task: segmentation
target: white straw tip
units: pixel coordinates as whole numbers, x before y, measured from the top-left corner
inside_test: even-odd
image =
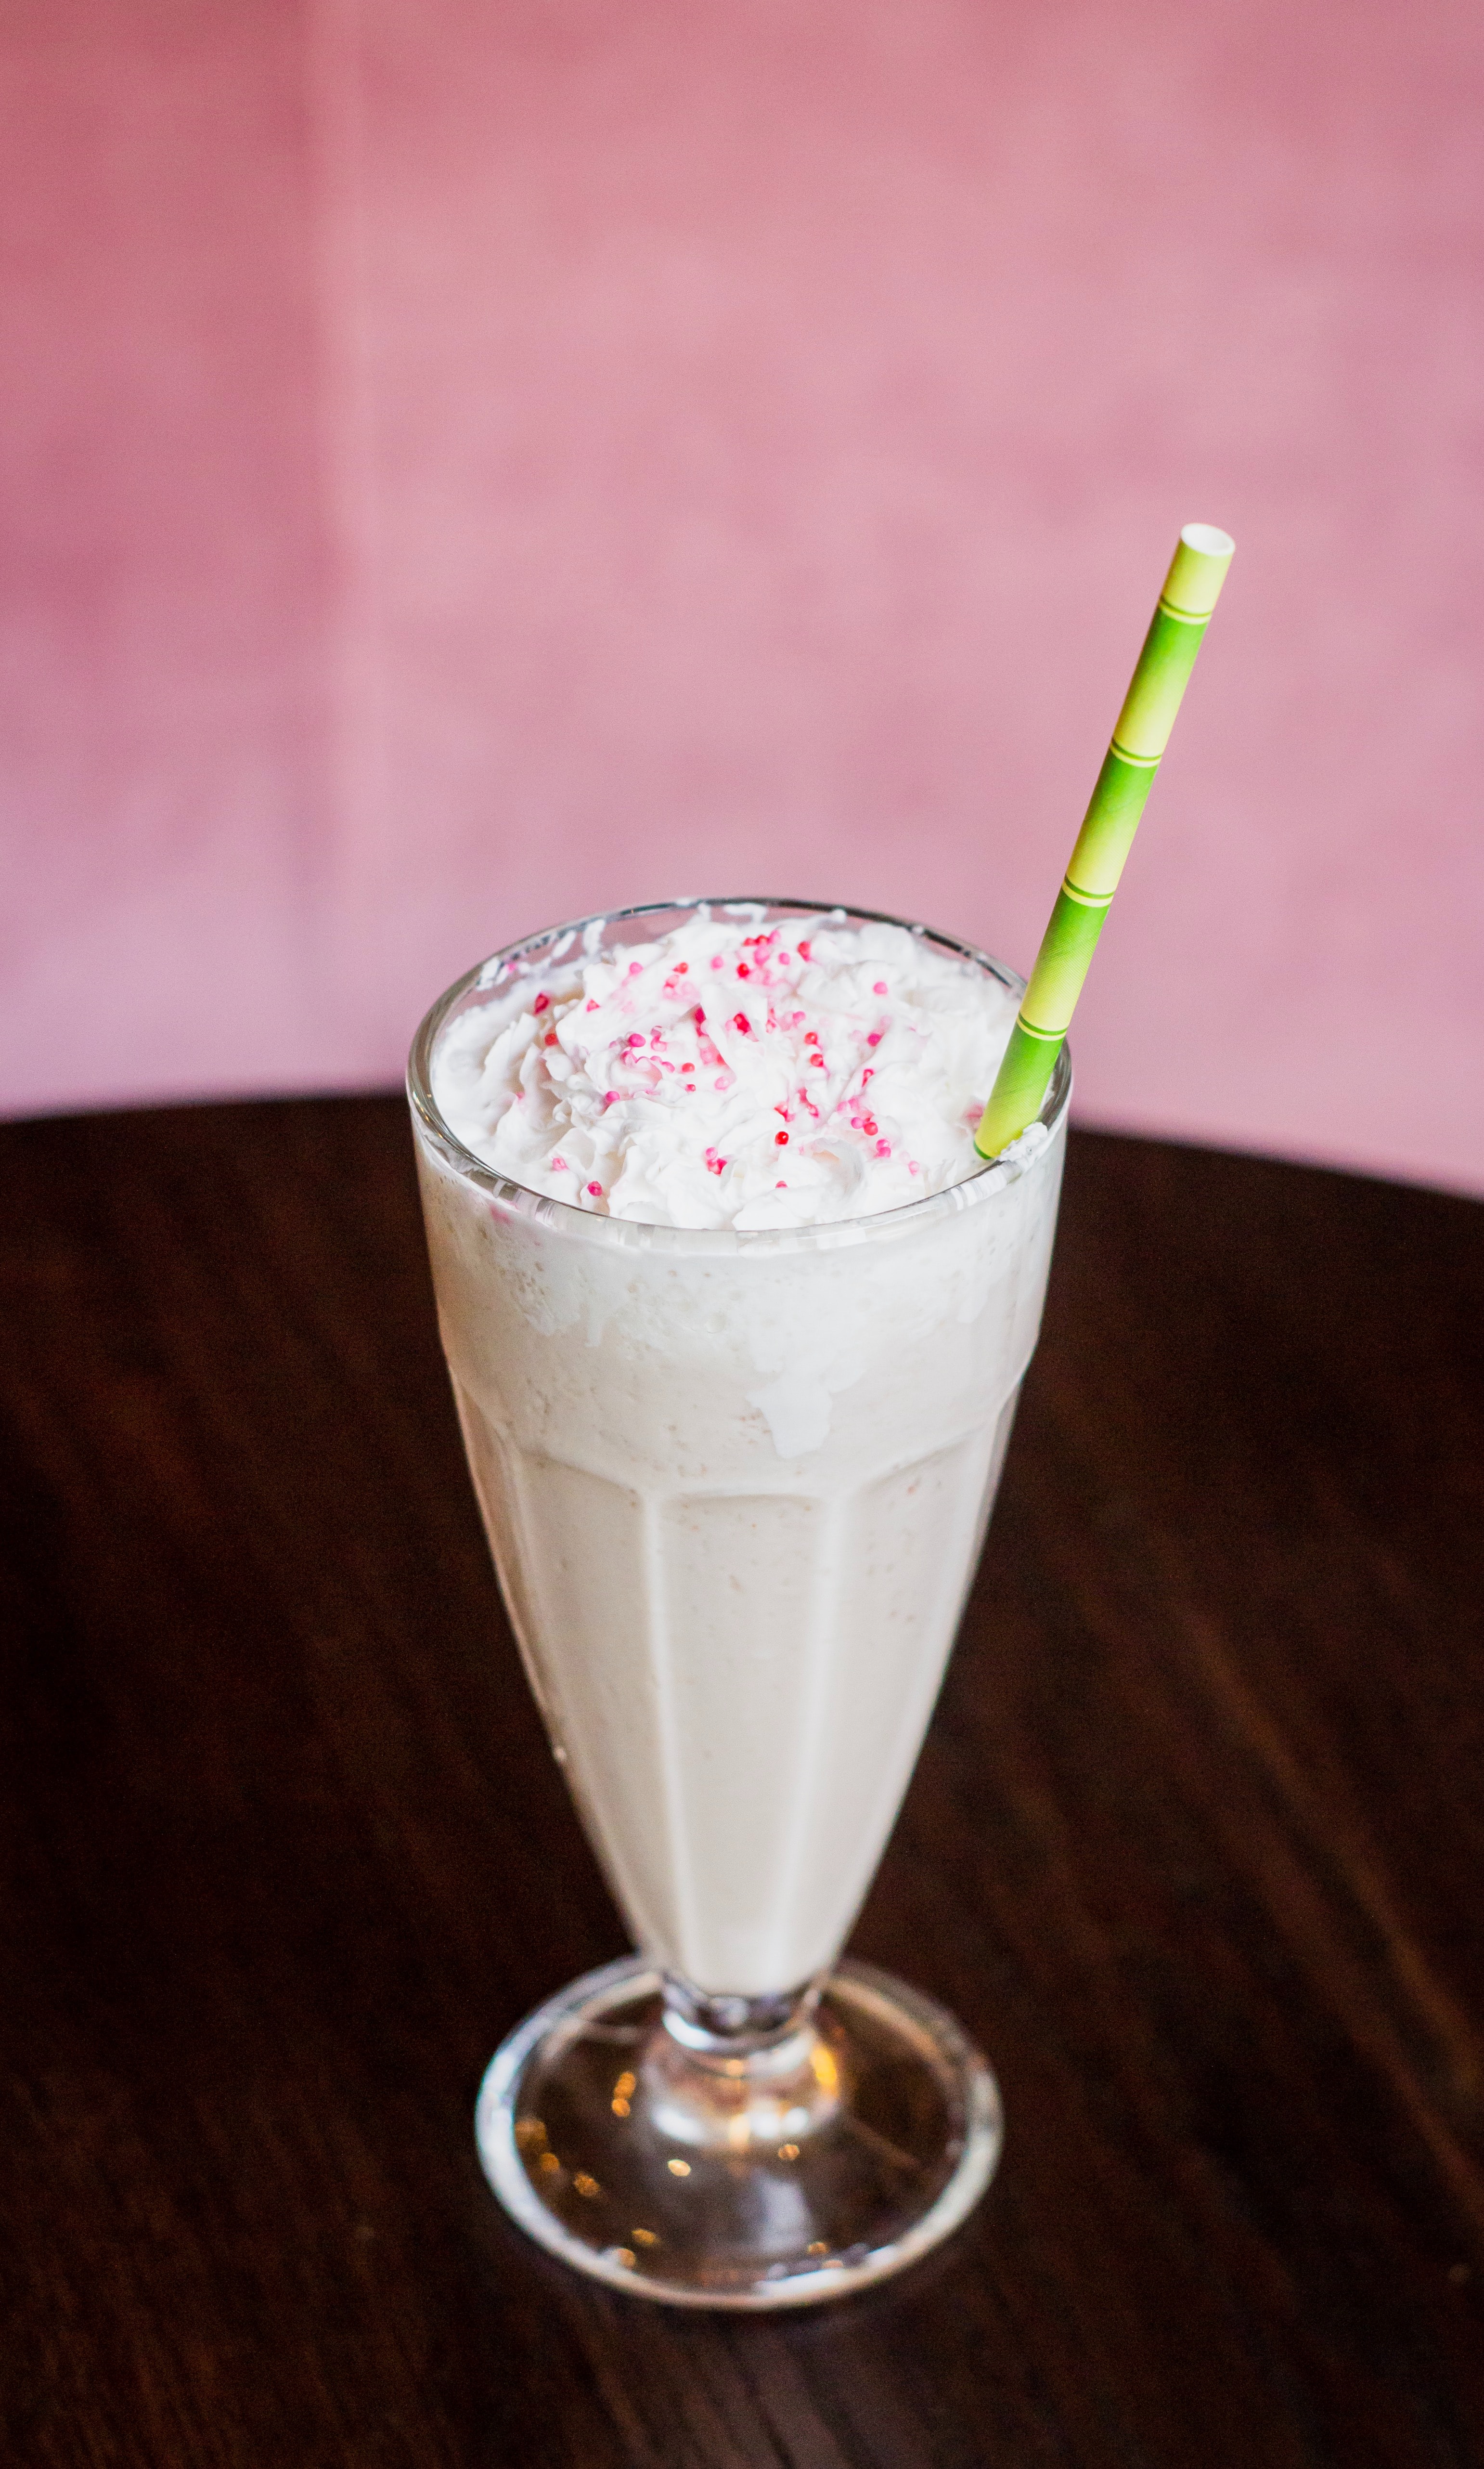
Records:
[[[1199,555],[1228,559],[1234,554],[1235,543],[1231,537],[1218,527],[1194,521],[1182,527],[1179,537],[1182,544]]]

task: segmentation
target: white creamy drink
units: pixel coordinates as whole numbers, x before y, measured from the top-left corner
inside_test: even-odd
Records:
[[[644,1951],[714,1996],[792,1991],[832,1962],[874,1872],[918,1752],[981,1542],[1045,1289],[1064,1141],[1064,1066],[1042,1121],[988,1169],[971,1142],[1018,1000],[1019,983],[956,945],[886,923],[750,904],[660,910],[570,930],[491,962],[430,1017],[414,1116],[443,1336],[485,1522],[529,1674],[596,1849]]]

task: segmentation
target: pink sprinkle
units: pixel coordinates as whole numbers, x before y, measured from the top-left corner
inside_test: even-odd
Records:
[[[585,1012],[591,1012],[597,1010],[599,1005],[595,999],[589,999],[585,1005]]]
[[[559,1155],[552,1158],[551,1165],[552,1170],[561,1172],[568,1171],[565,1161]]]
[[[724,1092],[733,1085],[736,1075],[728,1070],[717,1075],[714,1085],[719,1092]]]
[[[882,1139],[877,1142],[875,1154],[880,1158],[889,1158],[892,1152],[890,1144],[886,1140]]]
[[[550,1007],[550,997],[546,992],[537,994],[533,1007],[535,1013],[538,1015]]]
[[[775,1144],[782,1145],[788,1145],[789,1136],[788,1132],[784,1130],[775,1135]]]
[[[786,951],[780,951],[776,957],[781,964],[788,964],[791,956]]]
[[[628,975],[631,977],[642,974],[642,964],[635,961],[628,965]]]
[[[866,1116],[860,1120],[860,1128],[869,1136],[876,1136],[879,1126],[873,1118]]]
[[[920,1166],[918,1162],[914,1161],[909,1161],[908,1165],[909,1174],[916,1176],[920,1171]]]
[[[874,1076],[874,1067],[864,1067],[861,1073],[862,1087]]]
[[[736,974],[740,977],[746,978],[751,975],[751,971],[747,963],[738,962]]]
[[[801,958],[807,961],[811,958],[811,947],[809,941],[801,939],[798,944],[798,951]]]
[[[629,1049],[642,1047],[644,1040],[642,1034],[638,1032],[629,1033],[627,1043]]]
[[[611,1090],[605,1093],[604,1099],[605,1110],[612,1104],[619,1101],[620,1093]]]
[[[780,1181],[775,1184],[775,1188],[783,1190],[788,1188],[787,1182]]]
[[[826,1068],[824,1056],[816,1052],[809,1058],[811,1066],[815,1068]]]
[[[676,976],[688,973],[689,965],[688,961],[683,960],[675,964],[674,974]]]
[[[588,1194],[592,1196],[602,1196],[602,1185],[596,1181],[591,1181],[586,1188]]]
[[[879,981],[875,982],[873,991],[879,996],[886,996],[889,990],[886,982]]]
[[[810,1030],[805,1032],[804,1044],[818,1047],[820,1040],[817,1032]]]
[[[705,1020],[705,1013],[701,1006],[696,1005],[694,1011],[694,1017],[698,1027],[703,1025]]]
[[[695,1094],[696,1084],[692,1083],[685,1083],[686,1094]]]
[[[713,955],[710,964],[713,970],[719,970],[723,965],[722,955]]]
[[[732,1025],[739,1032],[743,1034],[750,1033],[751,1027],[750,1021],[744,1013],[741,1011],[734,1016]]]
[[[873,1048],[880,1042],[881,1032],[878,1031],[869,1034],[866,1043]]]

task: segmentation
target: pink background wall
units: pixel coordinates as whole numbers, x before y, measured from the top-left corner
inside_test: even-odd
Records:
[[[390,1080],[424,1001],[474,956],[563,913],[678,889],[775,888],[913,911],[1029,961],[1179,520],[1200,517],[1236,532],[1240,557],[1105,942],[1077,1037],[1083,1117],[1484,1187],[1484,735],[1480,111],[1484,50],[1475,0],[9,0],[0,26],[0,791],[8,838],[0,1097],[11,1109]]]

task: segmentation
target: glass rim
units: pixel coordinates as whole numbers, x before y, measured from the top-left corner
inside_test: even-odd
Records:
[[[1050,1142],[1026,1163],[987,1160],[959,1182],[897,1207],[844,1219],[780,1228],[693,1228],[597,1213],[518,1183],[468,1149],[445,1120],[432,1095],[431,1065],[439,1033],[457,1004],[468,993],[486,988],[491,996],[524,961],[593,928],[700,911],[744,914],[773,912],[898,928],[993,977],[1019,999],[1027,983],[1018,972],[977,946],[916,921],[838,903],[753,895],[697,895],[607,909],[525,935],[478,962],[440,995],[423,1017],[412,1041],[406,1074],[407,1095],[416,1126],[451,1170],[516,1214],[582,1239],[636,1248],[709,1251],[716,1255],[817,1249],[883,1238],[962,1211],[1008,1189],[1049,1153]],[[1072,1087],[1071,1049],[1063,1041],[1037,1121],[1054,1135],[1064,1119]]]

